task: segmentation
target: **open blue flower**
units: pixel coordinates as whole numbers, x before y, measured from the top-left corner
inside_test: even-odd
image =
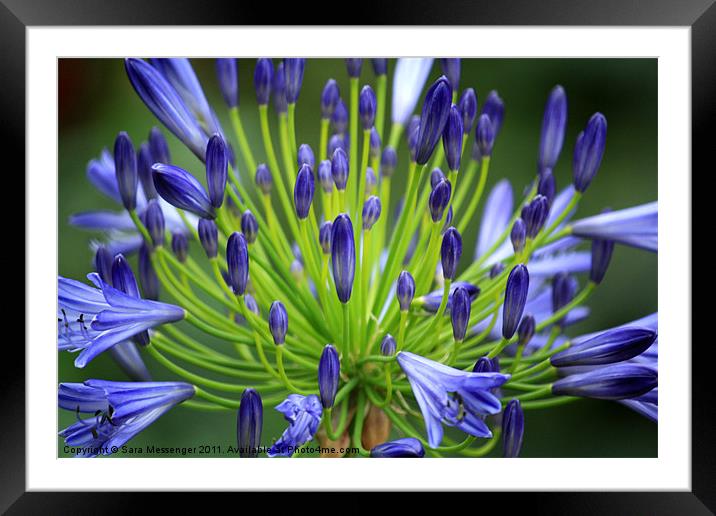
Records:
[[[604,239],[654,252],[658,251],[658,212],[657,201],[621,210],[604,213],[576,221],[571,226],[572,234],[584,238],[591,238]]]
[[[280,456],[290,457],[301,446],[312,439],[317,430],[321,420],[322,412],[321,401],[317,395],[304,396],[297,394],[291,394],[275,408],[283,414],[289,425],[282,435],[271,447],[267,453],[269,457]]]

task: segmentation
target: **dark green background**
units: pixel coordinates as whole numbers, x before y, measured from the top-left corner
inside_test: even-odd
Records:
[[[579,215],[592,215],[607,206],[617,209],[657,199],[657,60],[649,59],[463,59],[460,89],[470,86],[477,90],[480,107],[489,90],[497,88],[507,107],[504,124],[494,149],[488,189],[503,176],[511,179],[517,197],[534,176],[542,115],[547,94],[556,83],[565,86],[569,105],[567,134],[560,162],[554,171],[559,190],[571,181],[571,153],[576,136],[592,113],[600,110],[608,120],[607,148],[600,170],[580,206]],[[118,131],[126,130],[138,145],[157,121],[136,95],[127,79],[121,59],[59,61],[59,274],[81,280],[92,267],[88,239],[96,237],[67,224],[69,214],[84,210],[117,208],[86,182],[85,165],[105,146],[111,147]],[[657,425],[613,402],[585,400],[564,407],[527,412],[523,457],[636,457],[657,455]],[[569,332],[577,334],[624,323],[657,310],[657,255],[618,245],[604,283],[591,298],[592,317]],[[230,412],[199,412],[177,407],[128,443],[133,446],[170,446],[227,445],[235,443],[235,414]],[[343,60],[312,60],[308,62],[297,110],[298,144],[307,142],[317,149],[320,91],[328,77],[337,79],[345,99],[349,89]],[[264,161],[252,82],[254,60],[240,60],[239,73],[242,118],[257,159]],[[83,370],[74,369],[72,353],[59,353],[59,381],[68,382],[93,378],[126,380],[109,356],[100,356]],[[213,60],[193,60],[197,73],[228,134],[230,126],[216,82]],[[203,166],[172,136],[168,137],[174,161],[203,179]],[[281,433],[284,423],[272,407],[265,407],[264,443],[268,444]],[[464,236],[463,268],[471,257],[479,220],[477,216]],[[147,356],[146,361],[156,380],[176,379]],[[394,191],[400,189],[405,177],[404,158],[394,178]],[[60,410],[59,429],[72,423],[75,415]],[[366,61],[360,82],[371,83],[374,79],[371,67]],[[435,78],[441,73],[436,62],[430,77]],[[58,439],[59,455],[64,456],[62,439]],[[390,98],[385,117],[390,121]],[[395,64],[390,62],[389,79]],[[404,156],[404,141],[399,153]]]

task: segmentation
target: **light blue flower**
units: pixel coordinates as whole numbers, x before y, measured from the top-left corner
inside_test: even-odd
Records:
[[[605,213],[579,220],[571,224],[571,231],[574,236],[585,238],[593,238],[609,240],[654,252],[658,252],[658,212],[657,201],[633,207]]]
[[[433,58],[402,58],[397,61],[393,82],[392,109],[392,121],[401,124],[405,126],[414,111],[423,88],[426,82],[432,66]]]
[[[507,179],[503,179],[495,185],[488,196],[482,216],[475,254],[475,259],[482,257],[494,244],[507,227],[512,216],[513,210],[513,192],[510,183]]]
[[[282,435],[271,447],[267,453],[269,457],[280,456],[291,456],[301,446],[312,439],[317,430],[321,420],[322,408],[320,398],[316,395],[305,396],[297,394],[291,394],[275,408],[283,414],[289,425]]]

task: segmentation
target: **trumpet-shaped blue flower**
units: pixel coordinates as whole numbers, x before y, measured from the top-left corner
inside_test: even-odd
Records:
[[[301,446],[312,439],[318,428],[322,415],[322,407],[319,397],[315,395],[304,396],[297,394],[291,394],[275,408],[284,415],[289,425],[282,435],[271,447],[267,453],[269,457],[282,456],[290,457]]]
[[[615,242],[655,252],[658,250],[658,216],[657,201],[617,211],[608,212],[579,220],[571,224],[571,234],[583,238],[612,240]]]
[[[393,81],[392,108],[392,122],[406,125],[414,111],[433,64],[433,59],[429,58],[402,58],[397,61],[395,69]]]

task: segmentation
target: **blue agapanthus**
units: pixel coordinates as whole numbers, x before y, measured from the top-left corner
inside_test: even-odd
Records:
[[[323,410],[320,399],[317,395],[304,396],[297,394],[290,394],[283,402],[276,406],[276,410],[282,413],[289,425],[282,435],[271,447],[267,452],[269,457],[280,456],[292,456],[299,447],[312,440],[320,424]]]

